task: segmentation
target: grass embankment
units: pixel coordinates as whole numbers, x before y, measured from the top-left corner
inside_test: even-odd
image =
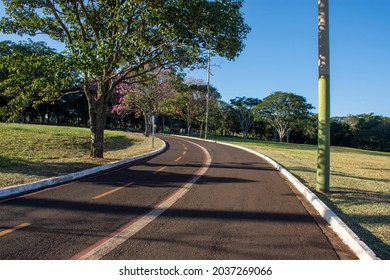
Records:
[[[317,194],[370,248],[374,250],[378,257],[385,259],[390,259],[390,153],[378,152],[340,147],[331,147],[331,192],[327,195]],[[230,137],[214,137],[214,140],[229,142],[255,150],[272,158],[284,166],[313,191],[315,191],[316,179],[316,169],[317,147],[313,145],[306,145],[270,142]]]
[[[90,147],[90,130],[86,128],[58,126],[37,125],[25,124],[10,124],[0,123],[0,188],[6,186],[30,182],[49,177],[58,176],[104,164],[154,150],[151,143],[151,137],[147,138],[140,134],[117,131],[105,130],[105,148],[104,159],[93,159],[89,157]],[[158,148],[162,146],[162,141],[156,138],[155,147]]]

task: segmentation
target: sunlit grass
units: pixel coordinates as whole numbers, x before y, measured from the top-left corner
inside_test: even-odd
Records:
[[[93,159],[89,157],[90,151],[90,130],[86,128],[74,127],[41,125],[21,124],[10,124],[0,123],[0,187],[24,183],[44,178],[66,174],[121,159],[148,152],[154,150],[151,146],[151,139],[147,138],[140,134],[108,130],[105,131],[105,150],[104,159]],[[156,148],[162,146],[162,141],[156,138]]]
[[[384,259],[390,259],[390,153],[370,151],[340,147],[331,147],[331,192],[326,195],[318,194],[324,202],[342,218],[376,253],[380,257]],[[215,140],[224,141],[240,145],[267,155],[284,166],[299,179],[314,191],[316,183],[316,169],[317,147],[313,145],[307,145],[260,141],[231,137],[215,137]]]

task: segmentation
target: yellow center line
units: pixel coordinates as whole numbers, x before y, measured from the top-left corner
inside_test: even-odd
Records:
[[[168,167],[166,166],[164,166],[160,168],[154,172],[152,173],[155,174],[159,172],[162,171]]]
[[[0,237],[4,236],[13,232],[20,229],[27,227],[31,225],[30,223],[23,223],[21,224],[16,226],[12,228],[4,230],[0,232]]]
[[[122,186],[106,192],[96,196],[92,198],[92,200],[96,200],[111,194],[120,190],[124,188],[133,184],[135,182],[131,182],[129,183],[128,183]]]
[[[183,157],[181,156],[179,157],[174,161],[177,162]]]
[[[107,192],[103,193],[92,198],[92,200],[96,200],[111,194],[120,190],[124,188],[123,186],[121,187],[119,187]]]

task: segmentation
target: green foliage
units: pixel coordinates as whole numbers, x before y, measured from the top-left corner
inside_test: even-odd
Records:
[[[314,108],[311,104],[307,103],[305,98],[294,93],[280,92],[274,92],[263,100],[263,102],[256,106],[254,110],[257,114],[256,119],[259,120],[263,119],[269,123],[278,133],[280,142],[282,142],[284,137],[287,136],[287,142],[288,140],[289,134],[295,127],[300,125],[311,115],[310,111]]]
[[[190,136],[192,125],[199,125],[201,133],[203,132],[205,123],[207,92],[207,85],[201,80],[196,80],[190,79],[177,85],[177,89],[174,95],[163,103],[164,108],[162,112],[166,115],[176,117],[184,121],[187,125],[187,132]],[[220,101],[221,96],[217,89],[210,85],[209,100],[209,125],[213,126],[213,123],[216,124],[220,111],[218,104],[219,99]]]
[[[355,134],[351,141],[353,147],[364,149],[390,152],[390,123],[382,123],[368,129],[364,129]]]
[[[254,113],[253,109],[260,104],[261,104],[261,100],[256,98],[238,97],[235,98],[230,100],[231,108],[232,111],[235,115],[237,119],[240,124],[244,137],[247,138],[249,133],[249,131],[252,126],[254,122]]]
[[[28,42],[14,43],[10,41],[0,41],[0,94],[6,104],[0,107],[0,114],[10,120],[16,118],[27,107],[37,108],[40,104],[52,102],[58,98],[61,94],[62,89],[71,87],[75,79],[64,56],[58,54],[52,49],[42,42],[35,43],[30,40]]]
[[[25,0],[5,0],[4,5],[8,16],[1,19],[0,32],[35,35],[41,33],[47,34],[53,39],[65,43],[66,54],[73,67],[82,75],[85,93],[88,100],[92,138],[91,155],[97,157],[103,157],[103,138],[106,113],[110,112],[109,103],[117,86],[124,82],[134,82],[141,78],[145,73],[164,68],[180,69],[191,66],[205,66],[207,55],[206,50],[211,49],[212,53],[233,60],[244,48],[244,40],[250,29],[244,22],[240,9],[242,5],[242,0],[230,0],[218,1],[204,0],[182,1],[177,0],[157,1],[144,1],[140,0],[130,1],[73,1],[51,0],[47,1]],[[91,85],[96,85],[96,90],[91,91]]]
[[[337,145],[379,151],[390,151],[390,118],[389,118],[372,114],[367,114],[351,115],[344,117],[333,118],[331,124],[332,136],[332,145]]]

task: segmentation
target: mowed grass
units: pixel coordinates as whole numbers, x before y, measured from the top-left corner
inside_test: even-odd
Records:
[[[104,159],[94,159],[89,157],[90,149],[90,131],[88,128],[57,126],[22,124],[12,124],[0,123],[0,188],[7,186],[35,181],[45,178],[62,175],[69,173],[104,164],[154,150],[151,143],[151,138],[144,137],[142,134],[130,133],[119,131],[105,130],[105,148]],[[156,139],[155,148],[160,148],[163,144],[162,140]]]
[[[331,147],[331,191],[328,195],[317,194],[332,210],[336,212],[343,221],[382,259],[390,259],[390,153],[378,152],[340,147]],[[255,150],[272,158],[284,166],[313,191],[315,191],[316,177],[317,146],[260,141],[231,137],[214,137],[214,140],[229,142]]]

